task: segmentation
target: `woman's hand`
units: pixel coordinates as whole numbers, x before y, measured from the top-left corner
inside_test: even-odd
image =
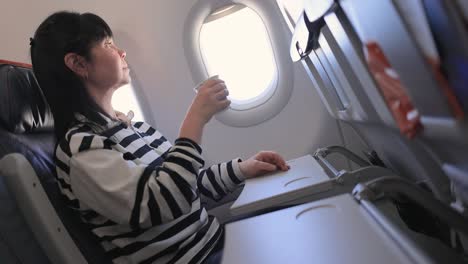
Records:
[[[187,113],[180,129],[179,137],[183,137],[191,139],[200,144],[204,125],[209,122],[213,115],[228,107],[231,102],[227,99],[228,91],[223,80],[217,79],[209,79],[202,84],[198,90],[197,94],[192,103]]]
[[[202,84],[198,90],[198,92],[191,105],[188,111],[187,116],[192,116],[205,124],[211,119],[213,115],[223,110],[229,106],[231,102],[227,98],[228,94],[229,94],[224,81],[220,79],[209,79]]]
[[[241,171],[246,179],[261,176],[268,173],[278,171],[278,170],[285,171],[289,170],[289,166],[288,166],[283,158],[277,153],[273,151],[261,151],[255,155],[247,160],[240,162],[239,165]]]

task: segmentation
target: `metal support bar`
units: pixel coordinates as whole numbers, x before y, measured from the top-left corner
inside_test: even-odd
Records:
[[[339,175],[343,173],[342,172],[337,170],[332,164],[330,164],[326,158],[329,154],[336,153],[343,155],[346,158],[352,161],[361,167],[365,167],[373,165],[349,150],[341,146],[329,146],[327,147],[318,149],[314,154],[314,158],[318,160],[336,177],[341,176]]]
[[[405,197],[416,203],[432,213],[453,228],[467,235],[468,235],[468,219],[457,212],[450,207],[434,197],[411,182],[403,178],[395,176],[386,176],[364,183],[360,183],[353,189],[353,194],[358,201],[365,200],[371,201],[381,197],[390,197],[397,200],[400,199],[400,195]]]

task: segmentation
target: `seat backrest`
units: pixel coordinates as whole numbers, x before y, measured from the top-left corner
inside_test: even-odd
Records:
[[[54,151],[56,143],[53,128],[53,117],[42,92],[34,76],[30,65],[0,60],[0,158],[13,153],[20,153],[33,168],[34,172],[46,194],[46,202],[50,204],[61,221],[67,231],[88,263],[110,263],[99,243],[74,212],[66,206],[64,200],[59,191],[55,176]],[[36,225],[14,229],[9,228],[4,224],[11,220],[9,215],[0,219],[0,233],[3,237],[7,247],[11,249],[11,253],[21,259],[30,256],[30,261],[25,261],[20,263],[48,263],[39,261],[37,259],[46,259],[38,246],[45,249],[50,241],[40,241],[37,231],[46,227]],[[15,192],[17,186],[7,186],[10,181],[6,181],[1,174],[0,184],[6,184],[6,188],[0,190],[1,203],[10,203],[1,207],[4,208],[8,205],[15,210],[25,208],[11,204],[22,195]],[[31,212],[20,211],[21,213],[16,212],[15,216],[25,221]],[[18,242],[14,239],[25,239],[29,253],[22,247],[18,248]],[[45,251],[50,261],[54,259],[50,252]],[[18,172],[17,177],[26,177]],[[1,172],[7,168],[0,168]],[[31,237],[31,230],[35,237]]]
[[[329,95],[321,97],[330,113],[341,124],[345,144],[367,152],[372,149],[385,164],[397,174],[432,192],[434,197],[466,215],[468,206],[468,139],[468,120],[461,107],[468,97],[461,92],[467,90],[459,76],[467,76],[465,41],[453,41],[459,39],[468,39],[468,33],[456,14],[453,1],[425,0],[421,1],[373,0],[341,0],[336,2],[332,10],[324,15],[325,25],[320,29],[319,46],[303,59],[303,64],[319,93]],[[409,213],[404,218],[408,225],[415,229],[431,221],[408,209]],[[454,235],[445,227],[435,221],[429,229],[437,230],[438,237],[442,240]],[[305,4],[305,14],[317,6],[315,1],[307,0]],[[457,54],[450,57],[443,47]],[[437,30],[449,26],[451,30]],[[458,38],[447,37],[456,33]],[[430,42],[436,40],[432,50]],[[365,144],[352,144],[355,140]],[[461,83],[459,90],[455,86]],[[428,17],[429,23],[423,21]],[[295,48],[294,41],[291,50]]]

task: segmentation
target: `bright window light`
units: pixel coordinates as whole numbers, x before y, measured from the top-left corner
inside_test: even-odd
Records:
[[[112,105],[114,109],[123,113],[127,114],[130,110],[134,112],[134,117],[131,121],[144,121],[143,113],[139,104],[132,85],[128,84],[121,87],[114,92],[112,99]]]
[[[288,17],[288,18],[293,25],[293,27],[300,17],[304,9],[304,0],[277,0],[278,4],[284,8],[287,13]]]
[[[254,102],[258,102],[258,99],[272,94],[273,84],[277,78],[277,70],[272,48],[269,37],[264,24],[259,16],[251,8],[239,6],[241,8],[225,8],[226,14],[222,15],[215,11],[211,16],[206,19],[201,29],[200,36],[200,47],[205,67],[209,76],[218,75],[225,81],[230,93],[229,97],[232,102],[240,105]]]

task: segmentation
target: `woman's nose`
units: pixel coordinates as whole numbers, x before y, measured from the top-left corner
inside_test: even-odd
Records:
[[[121,58],[125,58],[126,56],[126,52],[123,50],[119,49],[119,53]]]

